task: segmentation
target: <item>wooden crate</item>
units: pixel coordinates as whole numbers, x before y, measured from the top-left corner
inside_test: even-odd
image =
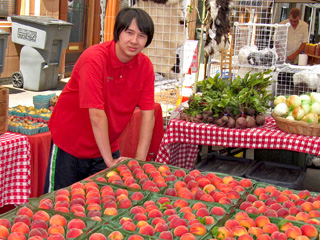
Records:
[[[8,114],[9,96],[9,91],[7,88],[0,86],[0,134],[7,132],[8,126]]]

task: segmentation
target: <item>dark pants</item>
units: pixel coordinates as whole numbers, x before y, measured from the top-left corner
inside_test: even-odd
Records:
[[[107,168],[107,167],[102,157],[90,159],[82,159],[75,157],[72,155],[59,148],[53,144],[51,144],[51,147],[49,159],[46,175],[44,190],[44,194],[45,193],[72,185],[74,183],[82,180],[90,176]],[[111,154],[113,157],[115,159],[120,157],[120,152],[119,150]]]

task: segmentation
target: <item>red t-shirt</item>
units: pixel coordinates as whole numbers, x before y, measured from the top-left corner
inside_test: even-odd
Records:
[[[102,157],[95,140],[89,116],[89,108],[104,109],[108,118],[109,136],[112,152],[119,149],[117,140],[131,118],[136,107],[138,107],[142,110],[150,110],[154,109],[154,81],[155,77],[152,64],[148,57],[141,53],[135,56],[129,63],[121,63],[116,56],[115,49],[115,42],[112,41],[92,46],[83,52],[75,65],[70,79],[60,95],[49,122],[49,126],[54,143],[60,148],[72,155],[79,158],[89,158]]]

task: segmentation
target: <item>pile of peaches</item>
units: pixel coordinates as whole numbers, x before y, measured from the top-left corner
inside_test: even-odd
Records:
[[[320,223],[320,195],[305,190],[301,191],[293,190],[254,181],[249,179],[217,173],[182,169],[173,166],[150,162],[143,162],[130,159],[111,168],[105,170],[87,179],[67,187],[39,197],[34,199],[29,199],[29,203],[6,214],[0,216],[0,239],[15,240],[62,240],[66,239],[85,240],[157,240],[207,240],[212,239],[225,240],[285,240],[289,239],[302,240],[309,240],[320,239],[319,231]]]
[[[75,238],[89,231],[96,223],[94,220],[87,219],[53,211],[48,211],[39,209],[35,209],[30,206],[22,206],[16,210],[14,214],[10,212],[2,215],[0,219],[0,239],[15,240],[25,240],[23,239],[36,240],[44,239],[51,240],[61,240]]]

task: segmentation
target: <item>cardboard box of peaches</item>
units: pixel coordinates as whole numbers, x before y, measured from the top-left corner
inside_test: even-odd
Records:
[[[138,240],[143,239],[201,240],[218,239],[252,240],[295,239],[300,240],[319,239],[320,213],[320,195],[306,190],[299,191],[261,183],[249,179],[211,172],[200,172],[196,170],[188,170],[152,162],[144,162],[130,159],[115,166],[68,187],[50,193],[37,198],[29,199],[29,203],[0,216],[0,239],[28,239],[32,240],[43,239],[74,239],[78,240],[87,239],[91,240],[122,239]]]

